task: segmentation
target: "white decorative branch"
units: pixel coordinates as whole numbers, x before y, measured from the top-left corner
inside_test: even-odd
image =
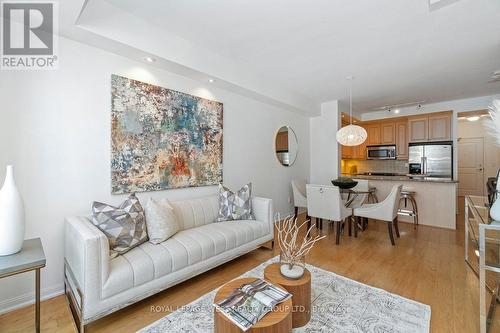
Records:
[[[298,242],[297,240],[301,229],[309,220],[306,221],[299,225],[297,219],[294,219],[291,215],[281,220],[278,213],[275,223],[277,231],[278,243],[282,254],[287,262],[291,265],[295,264],[301,257],[307,255],[311,250],[315,243],[327,236],[317,235],[311,238],[310,233],[315,226],[313,225],[307,230],[303,240]]]

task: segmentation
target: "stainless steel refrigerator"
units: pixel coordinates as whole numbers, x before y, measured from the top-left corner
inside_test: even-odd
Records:
[[[409,143],[409,173],[415,175],[423,175],[427,177],[446,178],[453,178],[453,144],[450,140],[445,142],[413,143]]]

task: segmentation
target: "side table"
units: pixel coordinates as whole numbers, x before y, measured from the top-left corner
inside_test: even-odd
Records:
[[[292,315],[291,317],[292,300],[289,299],[277,305],[274,310],[268,313],[259,321],[245,332],[249,333],[290,333],[292,329]],[[238,326],[234,324],[224,315],[216,309],[214,309],[214,329],[215,333],[239,333],[243,332]],[[226,284],[219,289],[214,299],[214,303],[218,302],[230,295],[235,289],[240,287],[243,284],[252,282],[256,280],[256,278],[240,278],[232,281]]]
[[[35,238],[33,239],[25,240],[20,252],[6,256],[0,256],[0,278],[2,278],[30,271],[35,270],[35,292],[36,296],[35,315],[35,332],[40,333],[40,271],[46,264],[46,260],[42,245],[40,238]]]
[[[295,328],[304,326],[309,322],[311,315],[311,274],[306,268],[303,276],[299,279],[289,279],[280,274],[280,263],[274,263],[267,266],[264,271],[264,279],[280,285],[293,295],[292,300],[293,307],[292,310],[292,327]]]

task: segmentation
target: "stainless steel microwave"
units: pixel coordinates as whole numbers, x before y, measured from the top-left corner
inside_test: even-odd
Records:
[[[366,151],[367,149],[367,159],[396,159],[396,146],[394,145],[379,145],[375,146],[367,146]]]

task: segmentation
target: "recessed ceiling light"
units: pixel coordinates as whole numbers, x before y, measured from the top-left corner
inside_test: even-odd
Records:
[[[209,79],[208,80],[209,83],[214,83],[215,81],[215,80],[211,78]]]
[[[400,110],[399,109],[395,109],[394,112],[395,114],[399,114],[400,112]]]
[[[479,120],[481,118],[478,116],[470,116],[472,117],[467,117],[467,120],[472,122],[475,121]]]
[[[143,59],[147,62],[152,63],[156,61],[156,59],[151,57],[144,57]]]
[[[431,11],[439,9],[452,4],[459,1],[460,0],[429,0],[429,8]]]

